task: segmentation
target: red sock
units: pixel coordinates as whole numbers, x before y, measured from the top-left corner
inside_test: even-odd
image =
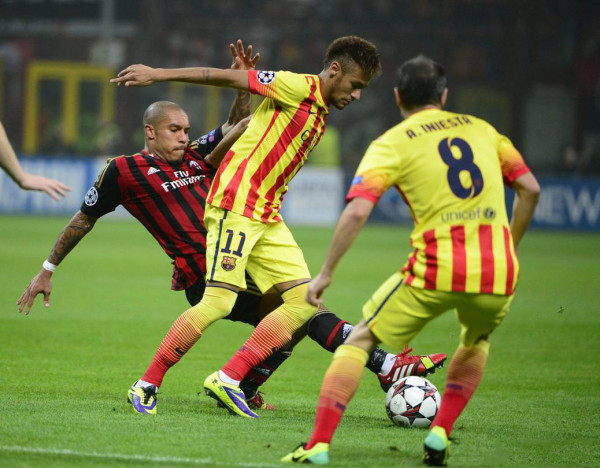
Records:
[[[481,380],[487,359],[487,354],[489,346],[489,342],[481,340],[476,346],[468,348],[461,346],[458,349],[450,364],[448,372],[447,381],[440,408],[431,426],[440,426],[444,428],[449,437],[454,424],[470,400]]]
[[[273,353],[273,350],[281,348],[291,340],[293,332],[297,330],[299,326],[297,322],[291,319],[287,313],[283,312],[279,308],[267,315],[258,325],[250,337],[244,344],[226,364],[222,369],[225,374],[233,379],[241,381],[252,368],[262,362]]]
[[[142,379],[159,387],[165,375],[169,368],[176,364],[183,356],[201,337],[203,332],[215,321],[227,315],[232,309],[238,294],[225,288],[207,287],[201,302],[184,312],[173,324],[160,346],[150,366],[147,370]]]
[[[202,322],[191,308],[176,319],[166,336],[161,343],[154,357],[152,362],[141,379],[159,387],[167,371],[180,360],[183,356],[200,338],[202,334]]]
[[[340,345],[336,351],[332,361],[325,375],[319,398],[314,431],[305,447],[308,450],[318,443],[330,443],[334,433],[342,417],[348,403],[358,387],[363,370],[369,354],[360,348],[350,345]]]

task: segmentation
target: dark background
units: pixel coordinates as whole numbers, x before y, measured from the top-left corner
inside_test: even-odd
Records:
[[[397,65],[421,52],[443,64],[447,69],[450,94],[446,109],[473,114],[486,119],[511,138],[537,174],[600,174],[600,1],[553,0],[508,1],[492,0],[383,0],[357,1],[327,0],[221,0],[217,1],[139,0],[0,0],[0,116],[15,147],[20,152],[23,133],[24,81],[28,64],[35,60],[63,60],[108,65],[116,71],[133,62],[160,67],[206,66],[227,67],[231,64],[228,44],[240,37],[262,54],[258,68],[319,74],[327,45],[337,37],[353,33],[374,42],[380,51],[384,72],[363,94],[362,100],[342,112],[333,110],[327,125],[339,130],[342,165],[353,169],[371,140],[401,119],[392,95]],[[146,106],[154,100],[174,98],[173,89],[164,83],[143,89],[117,89],[115,122],[98,122],[94,116],[99,106],[96,84],[81,84],[80,134],[77,143],[65,144],[60,137],[60,84],[49,82],[42,86],[39,153],[88,155],[129,154],[141,149],[141,116]],[[186,90],[175,95],[190,115],[193,136],[206,133],[205,90]],[[226,91],[219,100],[219,123],[225,119],[233,91]]]

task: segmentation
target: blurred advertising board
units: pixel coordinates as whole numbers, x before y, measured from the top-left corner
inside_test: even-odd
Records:
[[[57,179],[71,186],[72,190],[64,200],[56,202],[44,193],[19,190],[17,186],[4,172],[0,172],[0,213],[9,214],[72,215],[78,210],[87,191],[109,158],[44,157],[20,158],[21,164],[27,172]],[[600,231],[600,178],[570,177],[539,177],[542,190],[539,202],[531,225],[538,228]],[[291,189],[285,194],[282,211],[284,219],[290,224],[299,224],[333,226],[344,206],[344,200],[351,178],[339,168],[331,167],[324,168],[307,166],[302,169],[289,185]],[[397,191],[392,189],[382,197],[371,215],[370,221],[408,224],[412,222],[409,210]],[[512,207],[513,192],[507,189],[507,206]],[[115,215],[122,216],[127,213],[120,208]]]

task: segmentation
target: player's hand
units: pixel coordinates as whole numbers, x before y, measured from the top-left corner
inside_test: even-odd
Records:
[[[41,293],[44,295],[44,303],[45,307],[49,307],[50,305],[49,301],[52,288],[51,277],[52,273],[44,269],[42,269],[31,281],[18,300],[17,304],[19,307],[19,314],[25,307],[25,315],[28,315],[37,295]]]
[[[331,276],[326,275],[321,271],[316,277],[312,279],[308,286],[306,297],[306,301],[310,304],[318,307],[323,306],[323,302],[321,297],[325,289],[330,285],[331,281]]]
[[[54,199],[58,201],[60,196],[65,197],[67,192],[71,190],[70,187],[57,180],[52,179],[27,173],[25,175],[19,183],[20,187],[25,190],[32,190],[45,192]]]
[[[246,130],[251,119],[253,115],[254,114],[250,114],[250,115],[241,120],[236,124],[232,130],[236,136],[236,138],[239,138]]]
[[[119,72],[116,78],[111,79],[110,82],[119,85],[123,84],[127,87],[132,86],[149,86],[157,81],[157,69],[141,64],[134,64],[136,65],[131,65]]]
[[[249,45],[246,52],[244,52],[244,46],[242,40],[238,39],[236,45],[230,43],[230,49],[232,54],[233,60],[231,67],[232,69],[243,70],[247,70],[254,69],[257,62],[259,59],[260,55],[258,52],[254,57],[252,56],[253,46]]]

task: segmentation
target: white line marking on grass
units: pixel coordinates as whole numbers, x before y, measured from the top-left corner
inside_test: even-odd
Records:
[[[277,464],[226,461],[217,461],[209,457],[203,458],[190,458],[184,457],[162,456],[131,455],[112,453],[86,452],[80,452],[75,450],[46,448],[15,446],[0,446],[0,452],[16,452],[34,454],[42,454],[68,456],[88,458],[107,459],[125,461],[135,461],[165,463],[176,463],[198,465],[220,466],[261,467],[278,467],[281,466]]]

